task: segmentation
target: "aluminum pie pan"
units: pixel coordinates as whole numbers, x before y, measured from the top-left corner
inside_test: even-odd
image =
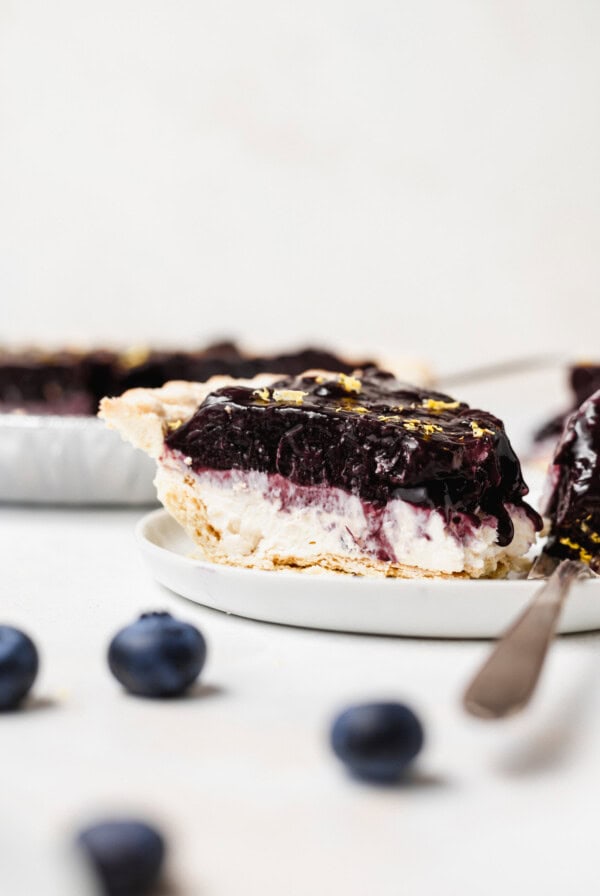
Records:
[[[14,503],[80,505],[147,505],[156,503],[156,494],[153,484],[155,464],[152,459],[123,441],[118,433],[111,431],[96,417],[19,414],[0,414],[0,501]]]

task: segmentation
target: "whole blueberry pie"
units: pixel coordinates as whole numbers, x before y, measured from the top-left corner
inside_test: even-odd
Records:
[[[101,402],[101,418],[158,461],[156,483],[159,499],[212,561],[265,569],[281,567],[318,567],[358,574],[381,574],[398,577],[499,575],[514,566],[534,541],[542,520],[523,500],[528,491],[518,461],[501,422],[486,411],[474,410],[448,396],[401,383],[391,374],[371,367],[351,373],[310,370],[297,376],[262,375],[247,381],[216,377],[206,383],[172,382],[157,390],[135,389]]]
[[[215,375],[227,375],[235,377],[251,377],[263,371],[277,371],[281,374],[297,375],[308,367],[331,365],[347,373],[363,362],[349,361],[321,347],[308,347],[297,350],[267,354],[249,354],[232,342],[220,342],[195,350],[171,350],[137,347],[121,351],[98,349],[91,351],[78,351],[71,349],[44,351],[40,349],[16,350],[0,349],[0,413],[23,412],[33,414],[78,416],[96,414],[100,399],[106,395],[118,395],[129,389],[137,387],[158,388],[171,379],[204,381]],[[417,369],[426,378],[428,373]]]

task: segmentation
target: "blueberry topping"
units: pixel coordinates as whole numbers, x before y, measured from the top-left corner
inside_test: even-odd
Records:
[[[556,449],[550,474],[554,487],[550,496],[546,512],[551,522],[551,529],[545,551],[554,557],[577,559],[600,571],[600,390],[590,397],[568,419],[563,433]]]
[[[189,420],[166,436],[166,448],[184,458],[194,471],[241,469],[280,475],[300,486],[329,486],[341,488],[379,509],[395,498],[438,511],[449,522],[455,514],[463,514],[477,527],[483,514],[496,518],[499,545],[509,545],[515,533],[506,504],[523,508],[539,530],[542,519],[522,500],[528,491],[521,474],[521,467],[500,420],[441,393],[421,389],[396,381],[391,374],[371,368],[351,376],[343,374],[307,375],[284,379],[260,390],[232,385],[211,392]]]
[[[387,783],[395,781],[421,750],[423,743],[423,730],[419,720],[408,706],[393,702],[383,702],[351,706],[337,717],[332,727],[331,742],[334,751],[353,775],[366,780]]]
[[[158,879],[164,858],[165,846],[163,838],[156,830],[145,823],[137,820],[107,820],[84,829],[79,835],[77,841],[86,854],[97,874],[106,896],[142,896],[150,891]]]
[[[10,626],[0,625],[0,711],[14,708],[19,704],[29,691],[37,676],[39,665],[39,659],[37,650],[31,639],[23,632]]]
[[[150,697],[172,697],[180,695],[195,681],[203,667],[206,657],[206,645],[204,637],[193,625],[174,619],[168,612],[150,612],[142,614],[138,620],[117,633],[109,646],[108,661],[112,673],[125,688],[133,694]]]

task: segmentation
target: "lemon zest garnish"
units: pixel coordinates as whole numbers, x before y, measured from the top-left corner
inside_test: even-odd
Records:
[[[308,392],[301,390],[277,389],[273,391],[273,398],[275,401],[290,402],[300,405],[303,403],[304,396],[308,395]]]
[[[460,403],[459,401],[453,401],[447,402],[442,400],[428,399],[423,399],[422,406],[427,409],[434,412],[438,412],[455,409],[459,407]]]
[[[362,383],[358,378],[341,373],[338,376],[338,381],[344,391],[349,392],[360,393],[362,387]]]
[[[410,431],[420,431],[427,436],[434,434],[436,432],[441,432],[444,430],[439,425],[431,423],[427,423],[419,419],[415,418],[413,419],[407,419],[403,424],[404,428]]]
[[[174,431],[178,429],[182,424],[182,420],[181,419],[177,419],[177,420],[167,422],[167,426],[169,430]]]
[[[252,394],[252,396],[257,398],[263,401],[268,401],[270,396],[269,391],[267,387],[264,387],[260,389],[255,389]]]
[[[443,432],[443,428],[441,426],[434,424],[430,424],[424,423],[422,426],[423,431],[426,435],[430,435],[436,432]]]
[[[481,438],[484,434],[494,435],[493,431],[487,428],[483,428],[475,421],[471,421],[470,424],[473,434],[477,438]]]
[[[580,524],[581,529],[592,542],[596,544],[600,544],[600,534],[599,534],[592,530],[590,526],[589,527],[585,521]],[[591,514],[586,517],[586,520],[591,518]]]
[[[335,408],[336,413],[339,412],[346,411],[344,412],[356,413],[360,415],[364,414],[369,413],[368,409],[362,406],[347,404],[343,405]]]
[[[563,545],[579,553],[579,559],[584,563],[589,564],[592,559],[592,554],[586,550],[581,546],[567,537],[559,538],[559,542]]]

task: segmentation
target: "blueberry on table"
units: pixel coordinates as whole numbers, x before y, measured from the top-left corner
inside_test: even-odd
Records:
[[[150,891],[159,878],[165,852],[164,840],[158,831],[140,820],[107,820],[84,829],[77,837],[77,841],[91,863],[107,896],[142,896]]]
[[[334,751],[353,775],[368,780],[385,783],[396,781],[421,750],[423,743],[423,730],[420,722],[412,710],[402,704],[394,702],[382,702],[356,705],[348,708],[335,719],[331,733],[331,743]]]
[[[206,643],[204,637],[194,626],[176,619],[166,612],[143,613],[137,621],[119,631],[110,643],[108,654],[108,662],[112,673],[129,692],[137,695],[151,697],[172,697],[180,695],[196,680],[204,664],[206,656]]]
[[[37,650],[33,642],[24,632],[10,626],[0,625],[0,710],[6,710],[15,708],[27,694],[36,678],[39,666],[39,659]]]

